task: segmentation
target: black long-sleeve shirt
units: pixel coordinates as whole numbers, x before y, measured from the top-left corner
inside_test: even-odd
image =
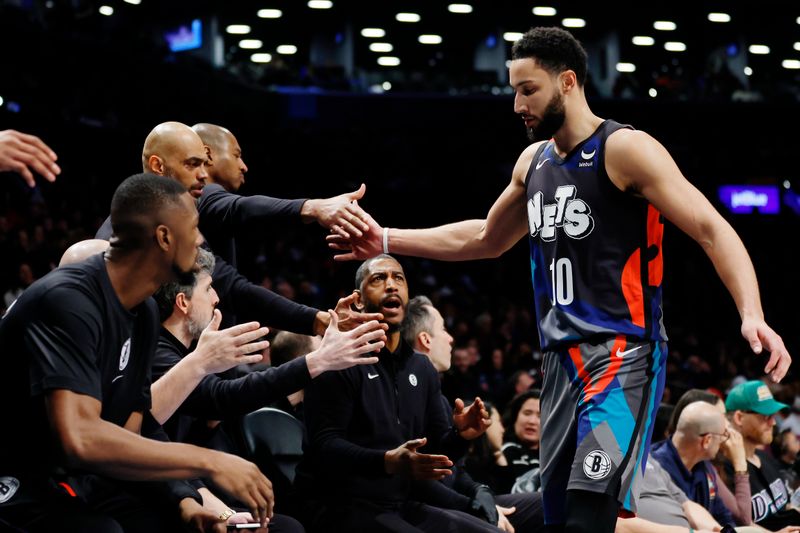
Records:
[[[259,195],[251,196],[242,196],[228,192],[219,184],[210,184],[205,186],[197,205],[200,217],[200,229],[210,246],[229,264],[236,267],[236,244],[235,235],[241,231],[263,231],[264,225],[279,218],[300,218],[300,212],[306,199],[288,200]]]
[[[227,419],[244,415],[301,389],[311,382],[305,357],[299,357],[280,366],[250,373],[236,379],[225,379],[213,374],[204,377],[164,426],[167,433],[172,439],[217,448],[212,442],[202,442],[196,436],[207,434],[207,421]],[[188,349],[166,329],[162,327],[153,364],[153,381],[157,380],[189,353]],[[226,448],[221,451],[237,451]],[[222,438],[216,434],[215,439]]]
[[[253,284],[243,276],[220,255],[215,254],[216,263],[212,277],[212,284],[220,299],[219,307],[223,316],[221,328],[229,327],[239,322],[254,320],[268,326],[301,334],[314,334],[313,327],[318,310],[292,301],[261,286]],[[108,217],[94,236],[99,239],[110,240],[113,233]],[[211,207],[206,207],[206,220],[215,212],[214,202],[226,203],[224,195],[218,195],[205,203]],[[237,203],[233,205],[244,210],[245,204]],[[235,211],[234,207],[229,204],[229,210]],[[211,250],[206,242],[204,248]],[[214,224],[213,219],[205,223]],[[201,213],[201,226],[204,219]]]
[[[374,365],[359,365],[343,371],[326,373],[315,380],[305,391],[306,421],[311,445],[298,471],[298,488],[312,497],[343,500],[358,498],[389,505],[405,500],[411,488],[411,480],[403,476],[386,474],[384,463],[384,453],[412,439],[427,437],[428,444],[419,450],[423,453],[443,453],[456,458],[464,454],[468,443],[458,435],[450,417],[446,416],[442,408],[439,378],[429,359],[402,343],[394,355],[385,349],[379,353],[379,362]]]

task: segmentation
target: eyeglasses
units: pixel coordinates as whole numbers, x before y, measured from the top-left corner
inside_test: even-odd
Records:
[[[701,433],[700,436],[702,437],[706,435],[713,435],[717,436],[721,438],[720,442],[724,442],[728,440],[730,438],[730,434],[727,428],[723,433],[719,433],[709,432]]]
[[[742,411],[745,413],[753,415],[756,415],[761,421],[765,422],[771,419],[774,419],[775,415],[776,414],[767,415],[763,414],[753,411]]]

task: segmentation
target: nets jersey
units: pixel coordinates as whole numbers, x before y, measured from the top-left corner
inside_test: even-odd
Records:
[[[559,344],[581,342],[587,339],[620,334],[657,341],[667,340],[662,317],[662,254],[663,220],[659,212],[644,199],[619,190],[610,180],[605,170],[604,154],[606,138],[618,129],[631,128],[606,119],[591,136],[579,144],[563,159],[557,154],[552,140],[544,144],[535,154],[525,181],[532,276],[541,347],[550,350]]]

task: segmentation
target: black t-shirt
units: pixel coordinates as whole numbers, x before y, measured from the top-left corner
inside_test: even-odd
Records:
[[[46,394],[52,390],[64,389],[94,397],[102,402],[101,418],[122,427],[133,412],[149,410],[150,406],[150,371],[158,330],[158,316],[155,303],[150,298],[129,312],[122,306],[111,284],[102,253],[80,263],[59,268],[30,286],[10,309],[0,324],[0,389],[4,396],[0,406],[0,417],[8,431],[0,441],[0,475],[42,480],[51,475],[56,467],[64,467],[61,451],[49,429],[44,401]]]
[[[793,509],[786,509],[790,496],[789,492],[781,476],[779,466],[773,458],[760,450],[756,450],[756,455],[760,458],[761,464],[760,469],[748,461],[748,467],[751,490],[751,499],[753,522],[769,530],[778,530],[791,525],[800,525],[800,513]]]

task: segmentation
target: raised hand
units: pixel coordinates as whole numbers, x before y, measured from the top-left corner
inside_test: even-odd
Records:
[[[263,352],[269,345],[269,341],[256,341],[268,333],[268,328],[259,326],[259,322],[251,322],[234,326],[224,330],[218,330],[221,319],[221,312],[215,308],[212,320],[201,334],[196,349],[188,357],[194,357],[206,374],[210,374],[223,372],[240,364],[250,364],[260,362],[263,358],[262,354],[248,355],[256,352]]]
[[[379,321],[383,319],[382,313],[363,313],[353,309],[353,305],[357,296],[357,291],[354,292],[338,301],[335,310],[338,320],[338,328],[342,331],[349,331],[361,324],[371,321]]]
[[[399,474],[408,476],[418,480],[425,479],[439,480],[453,473],[449,468],[454,465],[447,456],[441,455],[422,454],[415,451],[426,444],[427,438],[422,438],[409,441],[394,449],[386,452],[384,458],[386,472],[390,474]]]
[[[482,400],[478,397],[468,408],[464,409],[464,402],[460,399],[455,399],[455,407],[453,415],[454,425],[463,439],[471,440],[476,438],[483,434],[492,422],[490,417]]]
[[[367,224],[367,228],[362,235],[358,236],[351,235],[346,237],[338,233],[333,232],[325,238],[331,249],[347,252],[334,255],[334,260],[338,261],[359,260],[364,260],[381,254],[383,250],[383,229],[368,213],[364,212],[364,220]]]
[[[324,199],[313,199],[306,201],[301,209],[301,216],[306,220],[316,220],[319,224],[346,239],[353,236],[361,237],[362,233],[369,229],[366,220],[366,213],[356,202],[364,196],[366,189],[365,185],[361,184],[360,188],[355,191]]]
[[[35,181],[31,170],[39,174],[49,181],[55,181],[56,177],[62,171],[56,163],[57,155],[38,137],[11,130],[0,131],[0,172],[11,171],[20,174],[30,187],[35,187]]]
[[[367,353],[380,351],[387,341],[385,333],[388,328],[386,324],[373,320],[360,325],[350,331],[341,331],[339,327],[339,320],[336,312],[330,311],[331,322],[327,328],[319,348],[306,356],[309,374],[313,378],[323,372],[346,369],[356,365],[375,364],[379,361],[377,357],[362,357]]]
[[[781,337],[761,319],[746,318],[742,321],[741,330],[741,334],[748,342],[754,353],[761,354],[764,348],[771,353],[764,370],[769,376],[772,381],[777,383],[785,376],[791,363],[791,357],[786,348]]]

